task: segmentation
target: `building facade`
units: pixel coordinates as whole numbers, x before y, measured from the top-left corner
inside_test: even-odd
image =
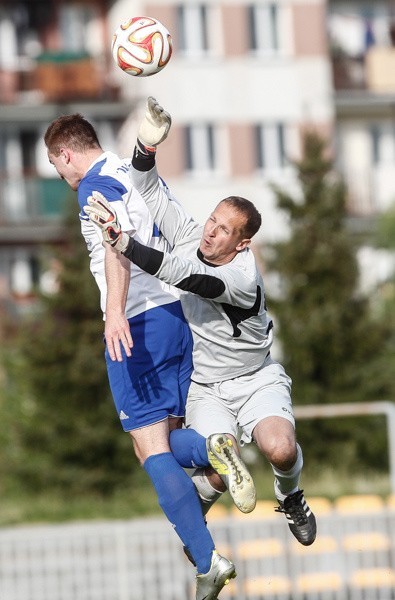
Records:
[[[95,123],[103,146],[124,155],[131,153],[146,97],[153,94],[173,115],[172,134],[158,152],[159,169],[177,197],[198,220],[204,220],[218,201],[232,193],[251,198],[263,215],[263,225],[255,244],[273,241],[287,235],[287,223],[276,207],[270,184],[274,182],[297,191],[291,160],[300,157],[302,135],[306,127],[314,127],[327,138],[338,168],[349,184],[349,212],[359,220],[374,216],[391,205],[395,192],[391,169],[395,151],[393,104],[395,89],[391,2],[300,0],[229,0],[133,2],[134,15],[130,15],[131,3],[125,0],[84,0],[77,3],[60,0],[0,1],[0,8],[0,294],[0,298],[20,306],[29,301],[36,285],[44,285],[43,243],[62,241],[62,216],[65,206],[76,201],[73,193],[59,180],[48,162],[41,137],[49,122],[60,114],[79,112]],[[173,36],[173,58],[163,71],[153,77],[137,78],[125,74],[111,61],[111,35],[121,22],[137,15],[155,16],[165,24]]]

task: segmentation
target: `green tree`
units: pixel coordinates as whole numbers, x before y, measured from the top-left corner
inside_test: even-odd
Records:
[[[383,323],[373,318],[369,301],[358,292],[359,275],[355,239],[346,226],[346,188],[334,172],[332,162],[326,155],[325,141],[312,131],[305,133],[302,159],[294,163],[301,193],[294,197],[277,186],[273,187],[279,208],[288,214],[291,234],[287,240],[273,245],[267,261],[269,269],[279,274],[281,291],[275,298],[268,297],[269,309],[273,311],[283,352],[282,362],[293,381],[293,395],[295,404],[314,404],[380,400],[392,396],[394,389],[394,375],[386,369],[388,357],[384,355],[389,331]],[[363,418],[344,421],[317,421],[313,425],[299,421],[298,427],[306,454],[316,458],[336,460],[331,453],[331,443],[341,462],[382,464],[386,442],[381,418],[373,418],[368,423]]]
[[[393,333],[391,341],[395,351],[395,271],[393,271],[385,282],[380,285],[377,291],[376,306],[390,326]],[[377,219],[377,226],[373,242],[376,247],[387,250],[391,252],[395,252],[395,206],[392,206]]]
[[[12,446],[10,457],[9,471],[18,485],[36,491],[50,488],[70,493],[94,492],[109,495],[121,483],[125,484],[125,472],[129,475],[138,467],[129,438],[121,429],[112,401],[105,368],[102,317],[99,307],[99,293],[89,269],[87,251],[81,235],[78,220],[73,209],[73,215],[67,216],[65,225],[66,239],[60,250],[51,250],[59,265],[58,291],[52,295],[40,296],[40,312],[24,324],[18,339],[7,351],[6,411],[11,428]]]

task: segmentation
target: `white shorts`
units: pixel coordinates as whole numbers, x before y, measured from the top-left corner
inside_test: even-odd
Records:
[[[286,373],[282,365],[268,357],[262,368],[250,374],[218,383],[206,384],[197,383],[192,381],[189,389],[186,410],[186,426],[194,429],[205,437],[215,433],[228,433],[239,439],[241,445],[252,442],[252,433],[255,427],[262,419],[273,416],[282,417],[288,420],[295,426],[291,396],[291,380]]]

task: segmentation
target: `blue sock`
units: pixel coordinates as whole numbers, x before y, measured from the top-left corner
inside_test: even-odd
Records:
[[[182,467],[187,468],[204,467],[209,465],[206,444],[206,438],[201,435],[192,429],[176,429],[170,432],[170,447],[173,454],[177,461]]]
[[[171,452],[150,456],[144,463],[144,468],[149,476],[155,488],[160,506],[182,541],[183,545],[187,547],[195,561],[198,573],[207,573],[211,566],[212,553],[215,547],[213,540],[206,525],[196,490],[192,481],[175,459]]]

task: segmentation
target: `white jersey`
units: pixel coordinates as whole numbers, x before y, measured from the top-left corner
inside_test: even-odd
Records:
[[[142,263],[149,272],[184,291],[181,295],[183,310],[192,332],[194,343],[193,357],[194,371],[191,379],[200,383],[213,383],[235,378],[261,368],[269,353],[272,342],[272,322],[266,311],[263,280],[258,270],[254,256],[250,248],[239,252],[231,262],[220,266],[211,265],[204,260],[199,248],[203,228],[188,215],[179,204],[169,201],[161,187],[156,168],[146,171],[139,171],[132,167],[131,174],[133,183],[143,197],[155,221],[172,247],[171,253],[153,256],[150,265],[146,260]]]
[[[90,220],[84,211],[89,196],[95,191],[101,192],[111,204],[112,208],[116,213],[122,228],[137,240],[151,247],[162,249],[168,248],[168,244],[160,233],[153,220],[145,203],[138,192],[131,185],[129,174],[131,159],[121,159],[112,152],[104,152],[92,165],[80,183],[78,189],[78,200],[80,207],[81,230],[86,242],[90,258],[90,269],[96,281],[100,291],[100,302],[104,320],[106,303],[107,289],[104,265],[105,251],[103,245],[102,233],[99,227]],[[128,292],[125,311],[125,315],[128,319],[152,308],[170,303],[179,299],[179,294],[173,287],[147,274],[136,266],[132,264],[131,271],[131,281]]]

